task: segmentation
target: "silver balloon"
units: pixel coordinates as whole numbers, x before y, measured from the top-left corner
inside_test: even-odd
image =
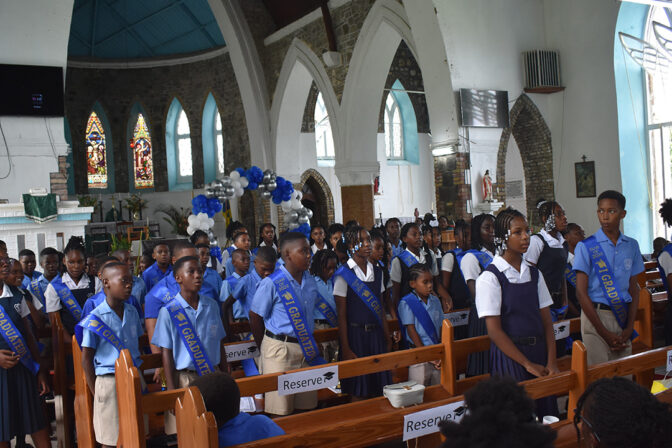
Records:
[[[228,187],[231,186],[232,182],[232,180],[230,177],[226,176],[221,179],[222,184],[224,187]]]
[[[271,192],[265,190],[261,192],[261,195],[262,199],[268,200],[272,197]]]
[[[235,195],[236,190],[235,188],[231,186],[227,186],[224,190],[225,195],[231,197]]]
[[[214,240],[215,236],[212,230],[210,229],[208,229],[208,232],[207,232],[209,240]]]
[[[311,218],[313,217],[313,211],[311,209],[307,208],[304,207],[305,212],[305,216],[310,219]]]
[[[266,183],[266,188],[270,191],[274,191],[277,187],[277,183],[274,181],[270,181],[267,185]]]
[[[299,216],[298,220],[299,224],[305,224],[309,223],[310,219],[307,216],[303,215],[304,216]]]
[[[217,198],[219,201],[223,203],[229,199],[229,197],[224,195],[221,195],[217,196]]]
[[[286,217],[289,223],[294,222],[298,220],[299,219],[299,215],[297,211],[295,210],[291,210],[291,211],[287,213]]]
[[[210,189],[207,189],[205,193],[205,195],[208,199],[216,197],[216,195],[214,191]]]
[[[271,177],[272,172],[270,169],[266,169],[263,174],[263,178],[262,183],[266,184],[267,183],[269,182]]]
[[[270,180],[271,182],[275,182],[277,180],[277,176],[275,172],[274,171],[271,175]]]
[[[212,188],[217,189],[217,188],[221,188],[223,185],[223,184],[222,180],[218,179],[216,179],[211,182],[211,184]]]
[[[267,190],[267,185],[262,183],[258,185],[258,190],[261,192],[263,192]]]

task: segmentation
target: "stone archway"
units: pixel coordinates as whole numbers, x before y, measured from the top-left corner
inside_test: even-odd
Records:
[[[509,141],[512,135],[520,151],[525,179],[526,213],[529,222],[536,227],[540,225],[536,209],[536,203],[538,199],[555,200],[553,176],[553,160],[551,138],[551,132],[539,110],[527,95],[522,94],[518,99],[511,110],[509,127],[503,129],[500,141],[497,160],[497,181],[495,188],[497,200],[505,201],[506,179],[505,175],[506,153]]]
[[[313,217],[311,220],[311,225],[321,224],[326,227],[335,221],[334,206],[333,198],[330,187],[322,175],[314,169],[308,169],[302,174],[299,186],[303,194],[302,204],[313,211]]]

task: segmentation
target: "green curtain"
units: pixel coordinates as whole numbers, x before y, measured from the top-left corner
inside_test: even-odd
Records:
[[[54,220],[56,219],[58,214],[55,194],[48,194],[44,196],[35,196],[28,194],[23,194],[24,210],[26,218],[30,219],[39,224]]]

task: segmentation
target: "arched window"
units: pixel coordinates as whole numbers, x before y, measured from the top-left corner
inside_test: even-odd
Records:
[[[404,154],[403,148],[404,144],[403,125],[399,105],[392,92],[389,92],[386,99],[385,104],[384,122],[386,157],[389,159],[404,159]]]
[[[314,114],[315,128],[316,149],[318,162],[321,160],[333,160],[335,156],[333,139],[331,127],[327,109],[321,92],[319,92],[316,102]]]
[[[179,174],[180,178],[192,177],[192,163],[191,142],[189,124],[185,111],[181,110],[177,121],[176,134]]]
[[[135,189],[154,188],[153,156],[152,145],[150,133],[144,117],[142,113],[138,113],[136,123],[133,130],[133,135],[130,141],[130,145],[133,157],[134,177],[133,175]]]
[[[217,171],[218,175],[224,175],[225,170],[224,157],[224,151],[221,116],[218,109],[214,119],[214,129],[216,154],[217,166]]]
[[[85,136],[86,144],[87,171],[88,189],[108,189],[108,174],[106,138],[104,128],[96,112],[92,110],[87,123]]]
[[[221,116],[215,100],[211,92],[207,98],[204,106],[202,120],[202,136],[203,154],[204,176],[204,182],[208,183],[212,181],[216,178],[220,178],[225,175],[224,143]]]
[[[166,157],[168,172],[169,190],[184,190],[192,188],[192,176],[193,172],[192,161],[192,150],[189,121],[186,114],[177,98],[174,97],[169,108],[166,119]]]

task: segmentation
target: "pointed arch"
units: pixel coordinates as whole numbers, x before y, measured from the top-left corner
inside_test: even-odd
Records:
[[[89,115],[85,124],[84,139],[84,145],[86,149],[84,155],[86,163],[87,183],[88,188],[91,192],[102,193],[112,193],[115,191],[114,176],[114,155],[111,128],[105,112],[101,104],[97,100],[92,106]]]
[[[316,169],[308,169],[301,175],[300,184],[300,190],[304,190],[306,186],[313,192],[315,201],[314,219],[311,219],[311,225],[322,224],[320,225],[327,226],[331,223],[335,222],[335,217],[334,202],[332,193],[328,183],[324,177]]]
[[[337,157],[341,147],[340,132],[340,109],[336,95],[325,68],[321,61],[305,42],[295,37],[286,54],[280,73],[273,98],[271,113],[271,134],[276,170],[283,175],[299,177],[300,172],[290,172],[296,169],[294,161],[285,165],[283,161],[287,159],[287,152],[299,147],[298,143],[301,130],[301,125],[306,103],[313,80],[323,96],[324,101],[330,120],[334,142],[335,152]]]
[[[202,138],[203,152],[204,174],[204,183],[208,183],[225,174],[224,154],[225,156],[223,132],[221,117],[218,105],[216,100],[211,91],[207,96],[203,109],[202,118]]]
[[[129,144],[128,158],[129,174],[129,192],[154,191],[155,187],[155,158],[154,160],[155,149],[154,145],[155,137],[152,133],[151,120],[145,110],[138,101],[131,107],[127,129],[127,137]]]
[[[168,181],[169,191],[190,190],[193,186],[193,164],[190,126],[188,117],[181,103],[177,97],[174,97],[169,106],[165,122],[166,160],[168,172]]]

